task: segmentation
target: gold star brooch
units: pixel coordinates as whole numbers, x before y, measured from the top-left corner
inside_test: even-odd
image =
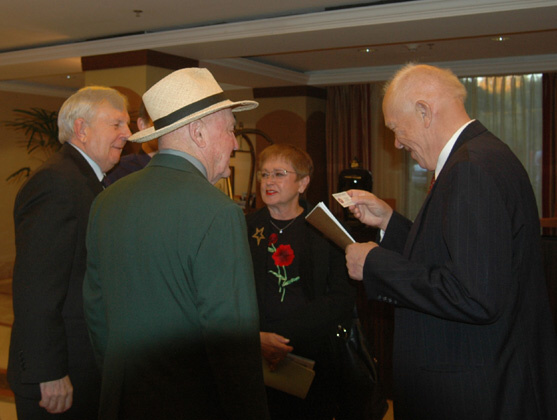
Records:
[[[252,235],[253,238],[257,240],[257,244],[259,247],[260,241],[265,239],[265,236],[263,235],[264,227],[260,227],[262,228],[256,228],[256,231],[254,235]]]

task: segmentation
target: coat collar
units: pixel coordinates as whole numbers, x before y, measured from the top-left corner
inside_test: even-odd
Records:
[[[73,163],[77,168],[78,170],[86,180],[87,185],[96,195],[103,191],[103,186],[94,170],[89,163],[79,151],[73,146],[64,142],[59,152],[66,158],[73,162]]]
[[[411,252],[417,236],[420,231],[423,220],[436,189],[440,182],[443,182],[443,175],[451,165],[450,164],[458,150],[470,140],[488,131],[486,127],[479,121],[475,120],[467,125],[456,141],[452,150],[450,153],[448,158],[431,190],[427,195],[409,233],[404,252],[404,256],[409,256]]]
[[[191,162],[183,157],[172,154],[164,153],[160,153],[155,154],[147,166],[152,166],[165,167],[181,171],[190,172],[194,174],[198,175],[206,179],[205,175]]]

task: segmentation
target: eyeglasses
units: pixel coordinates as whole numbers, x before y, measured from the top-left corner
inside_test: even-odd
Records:
[[[296,173],[295,171],[279,170],[274,170],[271,172],[266,172],[258,171],[257,174],[257,179],[258,181],[271,179],[282,180],[286,178],[289,173]]]

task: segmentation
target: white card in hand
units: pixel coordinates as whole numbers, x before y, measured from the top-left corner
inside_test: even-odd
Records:
[[[348,207],[354,205],[352,201],[350,196],[345,192],[341,192],[339,193],[334,193],[332,194],[335,199],[343,206],[341,207]]]

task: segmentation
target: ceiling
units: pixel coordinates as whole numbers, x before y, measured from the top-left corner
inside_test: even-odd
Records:
[[[412,60],[451,67],[458,75],[480,75],[557,70],[557,0],[224,0],[99,0],[95,1],[73,0],[10,0],[10,7],[0,13],[0,89],[40,92],[64,96],[84,83],[80,57],[147,49],[199,60],[200,66],[209,68],[225,89],[303,85],[321,86],[385,80],[401,65]],[[497,37],[503,37],[506,41],[493,41]]]

